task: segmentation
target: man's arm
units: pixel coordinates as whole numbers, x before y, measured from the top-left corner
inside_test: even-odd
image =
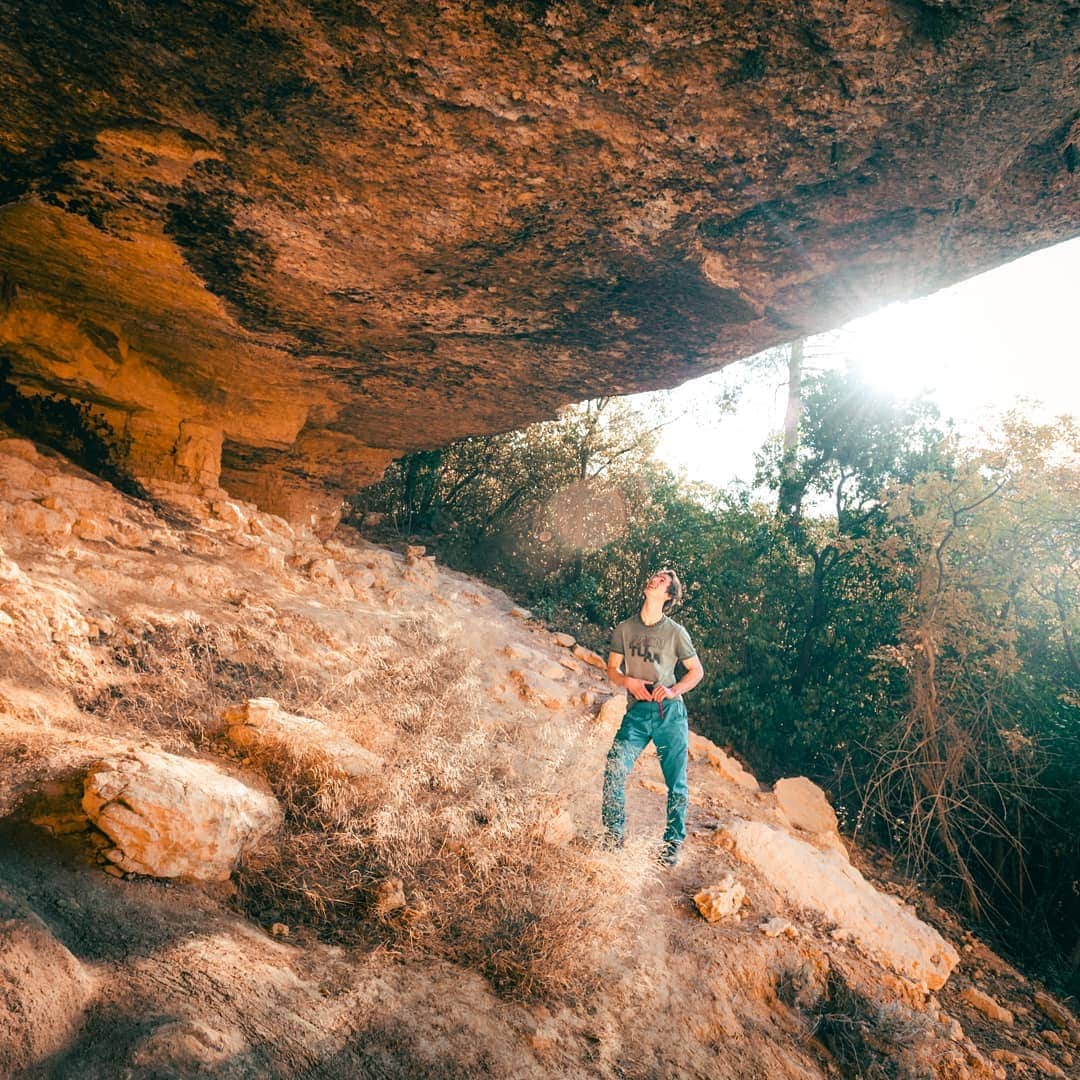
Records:
[[[704,674],[702,665],[699,658],[695,655],[687,658],[682,661],[686,669],[684,676],[670,688],[657,685],[652,693],[652,700],[659,702],[671,698],[677,698],[700,683]],[[610,660],[609,662],[609,675],[610,673]]]
[[[609,652],[607,667],[607,674],[609,679],[616,687],[624,688],[637,700],[651,700],[648,692],[644,681],[623,674],[620,668],[624,660],[623,653]]]

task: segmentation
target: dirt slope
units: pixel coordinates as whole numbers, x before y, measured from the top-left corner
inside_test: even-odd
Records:
[[[661,874],[650,849],[662,827],[664,793],[655,755],[641,760],[627,791],[634,839],[626,852],[607,853],[598,845],[599,780],[618,711],[601,674],[497,592],[411,553],[403,558],[341,531],[327,543],[215,491],[161,486],[150,500],[133,500],[26,441],[0,438],[0,1074],[67,1077],[474,1077],[742,1077],[1067,1075],[1077,1031],[1066,1012],[1054,1023],[1037,1008],[1029,984],[954,926],[946,931],[962,960],[943,988],[932,970],[905,970],[889,959],[900,939],[825,913],[823,896],[798,896],[746,846],[745,836],[786,843],[814,874],[833,867],[827,890],[861,887],[836,835],[795,829],[776,801],[715,747],[694,744],[689,842],[681,865]],[[158,750],[201,761],[281,802],[285,828],[247,850],[229,882],[207,883],[125,874],[82,807],[84,776],[96,760]],[[225,718],[266,697],[307,722],[302,737],[267,744],[230,741]],[[692,897],[729,876],[747,892],[738,913],[709,924]],[[1013,1022],[990,1021],[956,996],[976,983],[1015,1013]],[[320,744],[352,745],[370,773],[342,776]],[[914,933],[914,914],[890,901],[886,912]]]

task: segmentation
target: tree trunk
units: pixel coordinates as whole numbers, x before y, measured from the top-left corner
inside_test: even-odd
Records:
[[[799,486],[797,472],[797,459],[799,444],[799,428],[803,412],[803,405],[801,389],[804,348],[804,339],[798,339],[790,344],[788,367],[788,395],[784,421],[780,487],[779,492],[779,511],[794,520],[799,517],[801,510],[802,491]]]

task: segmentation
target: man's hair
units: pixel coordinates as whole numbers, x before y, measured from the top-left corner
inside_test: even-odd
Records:
[[[656,573],[665,573],[670,575],[668,587],[668,598],[663,605],[662,609],[665,615],[680,602],[683,596],[683,586],[678,576],[674,570],[664,567],[656,571]]]

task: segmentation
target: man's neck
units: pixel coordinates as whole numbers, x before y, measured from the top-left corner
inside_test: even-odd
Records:
[[[664,618],[663,601],[661,600],[654,602],[647,597],[640,611],[639,617],[644,624],[648,626],[652,626],[660,621]]]

